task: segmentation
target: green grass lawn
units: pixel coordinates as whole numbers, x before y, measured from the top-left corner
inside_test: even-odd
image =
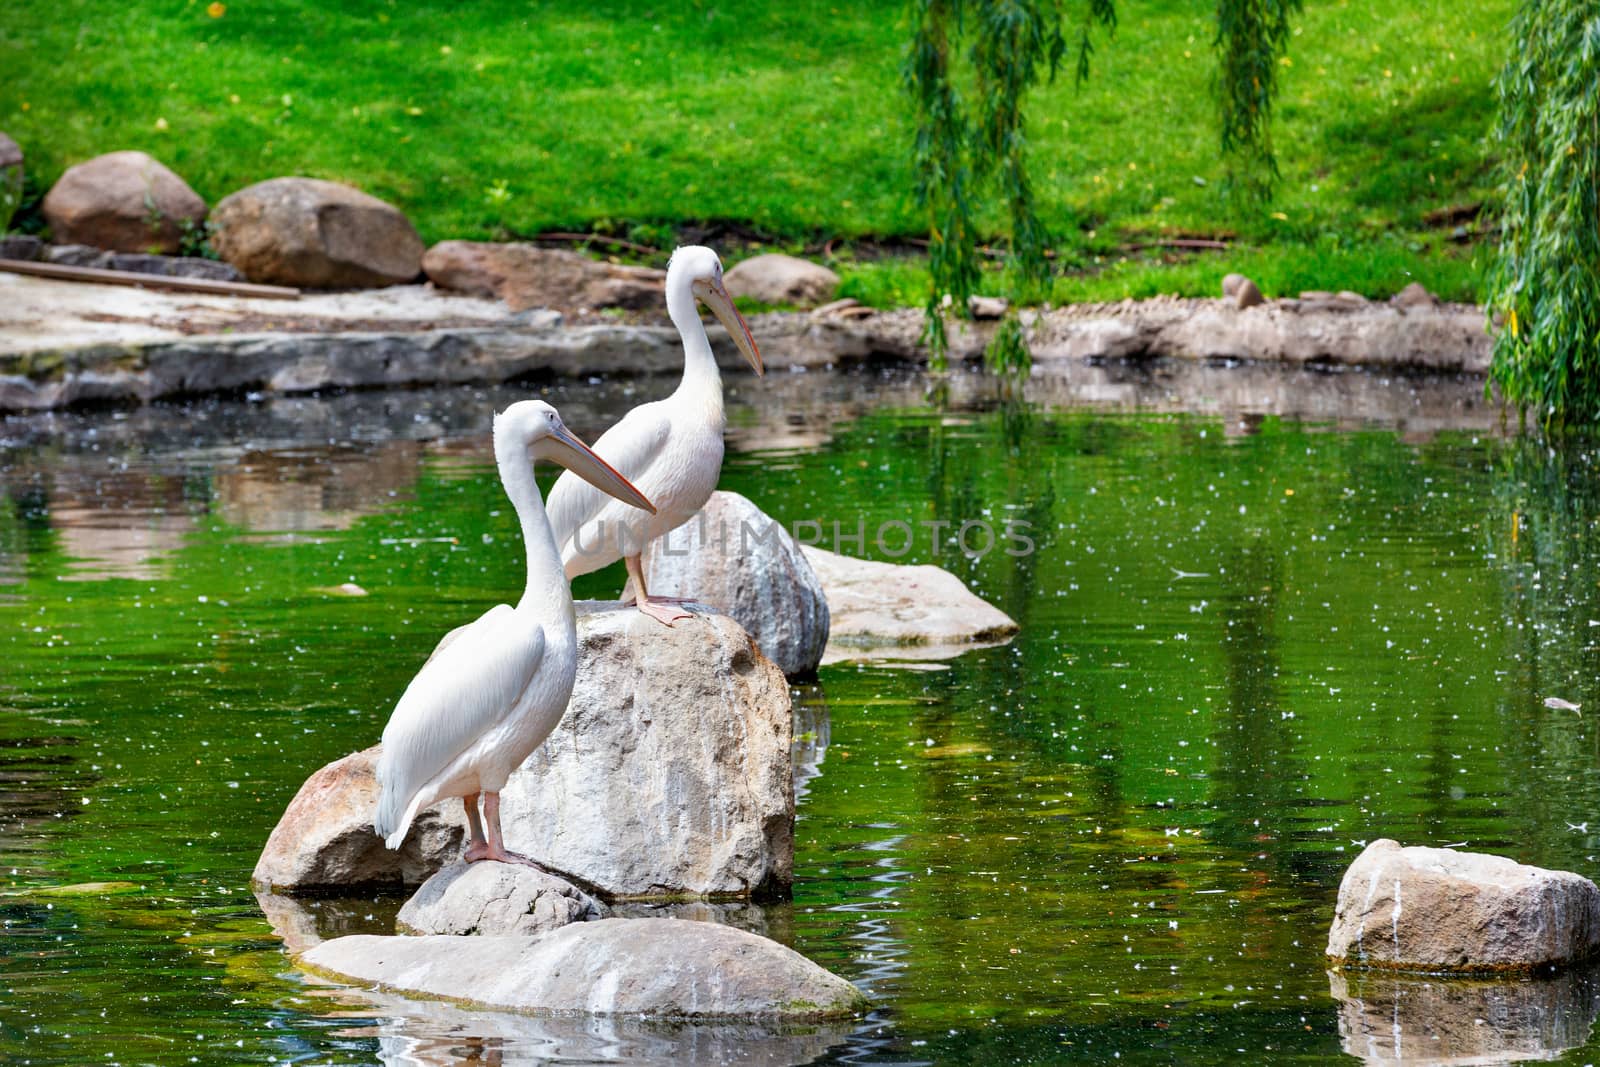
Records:
[[[380,0],[340,5],[234,0],[215,18],[201,0],[10,0],[0,22],[0,127],[22,145],[40,189],[73,163],[106,151],[138,147],[167,162],[211,202],[255,180],[296,173],[350,182],[403,208],[428,241],[595,229],[664,247],[706,220],[727,221],[783,247],[831,246],[850,293],[874,302],[920,302],[924,274],[917,258],[881,258],[870,239],[915,236],[924,230],[910,195],[907,118],[898,70],[907,30],[900,5],[880,1],[771,4],[746,0],[524,4]],[[1058,235],[1058,299],[1107,299],[1166,292],[1213,293],[1223,272],[1243,268],[1270,294],[1305,288],[1353,288],[1381,296],[1415,279],[1453,298],[1475,294],[1483,246],[1452,244],[1426,213],[1490,196],[1486,137],[1512,0],[1306,3],[1284,68],[1275,137],[1284,179],[1271,205],[1227,195],[1214,122],[1208,4],[1123,0],[1116,35],[1100,39],[1089,83],[1077,91],[1069,78],[1039,94],[1032,112],[1033,167],[1044,214]],[[1230,252],[1183,256],[1121,247],[1179,234],[1229,237]]]

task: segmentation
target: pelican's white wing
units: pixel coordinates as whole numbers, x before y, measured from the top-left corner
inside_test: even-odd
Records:
[[[377,770],[380,795],[373,828],[395,848],[410,825],[418,792],[506,717],[531,684],[544,654],[544,630],[517,620],[511,606],[501,604],[446,637],[406,689],[383,732],[383,750]]]
[[[648,483],[650,468],[665,451],[673,424],[666,401],[656,401],[633,408],[594,443],[593,450],[648,497],[651,493],[640,482]],[[565,554],[569,543],[584,524],[593,521],[613,498],[571,472],[564,472],[553,487],[546,502],[546,510],[557,548]]]

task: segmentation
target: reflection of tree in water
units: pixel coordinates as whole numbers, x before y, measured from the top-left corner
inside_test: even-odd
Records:
[[[1600,454],[1593,447],[1556,446],[1533,440],[1508,442],[1499,452],[1493,476],[1493,509],[1485,519],[1486,549],[1499,565],[1502,608],[1500,667],[1507,672],[1498,704],[1505,766],[1529,768],[1531,773],[1508,776],[1505,787],[1518,799],[1514,806],[1523,821],[1515,833],[1521,854],[1544,864],[1570,864],[1581,871],[1593,867],[1587,858],[1600,840],[1600,826],[1591,834],[1569,828],[1589,822],[1600,787],[1600,745],[1585,714],[1600,711],[1600,644],[1590,621],[1600,617]],[[1582,713],[1543,704],[1551,696],[1582,706]]]
[[[1218,576],[1226,591],[1220,606],[1223,623],[1223,663],[1226,674],[1227,702],[1216,733],[1217,762],[1211,774],[1215,784],[1213,801],[1219,813],[1209,832],[1218,845],[1257,857],[1250,862],[1271,868],[1255,872],[1263,883],[1301,874],[1300,852],[1281,843],[1293,839],[1297,814],[1305,807],[1304,786],[1307,776],[1302,760],[1297,757],[1281,694],[1278,622],[1279,562],[1275,547],[1258,541],[1225,551]]]

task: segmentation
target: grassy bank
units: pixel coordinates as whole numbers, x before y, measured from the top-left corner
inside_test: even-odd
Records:
[[[917,236],[898,66],[906,31],[898,6],[865,1],[774,6],[749,0],[668,4],[616,0],[530,5],[378,1],[342,5],[68,0],[13,0],[0,22],[0,127],[22,144],[41,186],[77,160],[117,148],[143,148],[172,165],[209,201],[263,178],[296,172],[350,182],[402,206],[428,240],[597,229],[661,247],[715,219],[780,246],[829,248],[853,293],[875,302],[920,300],[920,264],[859,240]],[[1283,70],[1277,145],[1284,176],[1276,201],[1265,206],[1228,196],[1212,118],[1210,20],[1192,3],[1123,4],[1116,36],[1101,41],[1090,82],[1078,92],[1068,79],[1038,95],[1032,126],[1037,191],[1059,238],[1059,299],[1107,299],[1158,292],[1213,292],[1223,272],[1243,267],[1270,293],[1299,288],[1354,288],[1381,296],[1413,279],[1461,299],[1476,288],[1475,245],[1456,245],[1428,213],[1488,196],[1485,137],[1511,0],[1383,4],[1308,3]],[[1178,235],[1225,238],[1226,253],[1182,254],[1150,243]]]

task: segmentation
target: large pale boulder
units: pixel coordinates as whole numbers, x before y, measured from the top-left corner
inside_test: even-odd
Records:
[[[643,558],[645,579],[652,593],[694,597],[739,621],[763,651],[790,678],[813,674],[820,663],[829,633],[829,606],[817,574],[788,530],[740,494],[717,490],[694,518],[648,545]]]
[[[759,255],[738,263],[726,272],[725,283],[731,294],[773,304],[815,305],[831,301],[840,281],[836,273],[818,264],[788,255],[772,253]]]
[[[579,666],[571,703],[558,729],[511,778],[502,794],[502,815],[507,847],[582,878],[610,897],[696,896],[740,897],[782,894],[792,882],[794,812],[789,691],[784,676],[736,621],[721,615],[698,614],[667,627],[615,602],[584,602],[579,605]]]
[[[497,243],[447,240],[430,247],[422,258],[422,269],[436,286],[504,300],[513,312],[541,307],[572,311],[605,308],[645,309],[664,308],[664,272],[658,269],[607,263],[568,250],[548,249],[525,243]]]
[[[169,254],[179,252],[185,231],[206,220],[207,205],[177,174],[144,152],[119,150],[70,167],[49,191],[40,207],[57,243],[82,244],[115,251]]]
[[[355,188],[335,182],[303,177],[280,177],[251,185],[221,200],[213,213],[213,246],[221,258],[235,267],[253,282],[313,288],[371,288],[408,282],[419,274],[424,247],[411,222],[395,207]]]
[[[1393,840],[1379,839],[1368,845],[1343,876],[1326,952],[1332,962],[1346,966],[1441,972],[1513,972],[1566,963],[1593,955],[1600,947],[1600,888],[1583,876],[1520,864],[1503,857],[1437,848],[1403,847]]]
[[[298,958],[301,965],[322,975],[397,991],[503,1009],[553,1013],[632,1014],[667,1019],[805,1020],[838,1017],[862,1010],[866,1000],[855,987],[777,942],[722,925],[667,919],[606,919],[573,924],[541,937],[392,937],[356,935],[323,942]]]
[[[1372,1065],[1426,1064],[1430,1067],[1463,1067],[1557,1058],[1562,1051],[1586,1044],[1600,1005],[1600,974],[1592,967],[1566,969],[1554,976],[1514,980],[1477,980],[1465,977],[1405,975],[1388,972],[1329,972],[1330,993],[1339,1006],[1339,1030],[1343,1051]]]
[[[793,802],[790,701],[785,678],[733,619],[703,614],[666,628],[617,603],[579,603],[579,664],[572,702],[552,737],[512,777],[503,793],[501,812],[508,847],[575,876],[609,897],[741,897],[785,892],[793,877]],[[252,878],[257,887],[296,891],[373,884],[417,884],[460,856],[466,837],[461,802],[452,799],[420,813],[399,852],[386,851],[370,826],[377,798],[374,770],[380,748],[375,746],[322,768],[306,782],[269,838]]]
[[[1012,636],[1019,627],[1008,615],[974,595],[956,575],[934,565],[901,565],[857,559],[808,545],[802,548],[822,584],[830,610],[830,643],[842,651],[835,657],[831,648],[826,662],[848,655],[842,650],[894,646],[915,646],[937,651],[940,656],[959,653],[965,646],[996,642]]]
[[[401,932],[422,935],[538,936],[572,923],[605,917],[609,909],[577,887],[545,871],[514,863],[482,861],[474,863],[458,862],[436,873],[416,891],[397,914],[396,925]]]
[[[371,826],[378,795],[375,773],[377,746],[343,758],[318,770],[302,785],[268,839],[252,875],[252,885],[261,890],[313,891],[375,886],[417,885],[460,854],[466,839],[466,821],[461,803],[454,801],[420,812],[400,850],[389,851]]]

